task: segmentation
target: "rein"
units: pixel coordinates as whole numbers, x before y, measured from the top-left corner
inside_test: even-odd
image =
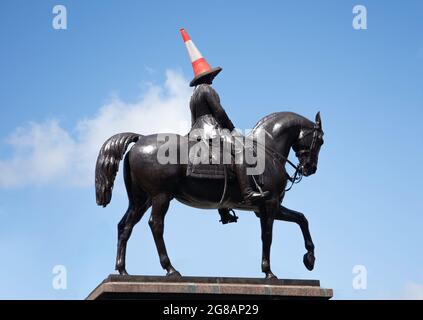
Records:
[[[284,162],[284,161],[290,165],[291,167],[295,169],[294,175],[290,176],[288,174],[287,178],[291,183],[291,185],[284,191],[286,192],[290,191],[292,189],[293,185],[299,183],[302,179],[302,175],[300,171],[300,164],[294,165],[292,161],[291,161],[286,157],[281,154],[272,148],[268,146],[264,148],[271,149],[267,152],[271,152],[274,159],[278,160],[283,166]]]
[[[292,176],[288,175],[287,179],[292,183],[285,191],[286,193],[292,189],[293,185],[299,183],[302,179],[303,175],[300,171],[300,162],[296,165],[285,156],[276,151],[275,149],[267,145],[261,145],[267,152],[272,154],[273,160],[275,159],[279,161],[283,167],[284,166],[284,162],[289,164],[289,165],[296,170]],[[315,125],[312,131],[311,131],[304,136],[313,133],[313,136],[311,144],[308,150],[301,150],[295,153],[297,154],[308,153],[309,158],[315,146],[317,138],[318,127]],[[273,140],[270,134],[266,132],[271,139]],[[259,143],[256,144],[259,145]]]
[[[284,191],[286,192],[291,190],[294,184],[296,184],[300,182],[302,178],[302,175],[300,171],[300,164],[295,165],[295,164],[286,157],[268,145],[264,145],[257,142],[256,143],[256,148],[259,146],[263,148],[265,152],[271,155],[273,160],[277,160],[284,168],[285,163],[287,163],[296,170],[292,176],[287,175],[287,179],[291,182],[291,185]]]

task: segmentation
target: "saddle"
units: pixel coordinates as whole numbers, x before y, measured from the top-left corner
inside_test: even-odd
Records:
[[[186,176],[197,178],[215,179],[236,180],[236,175],[234,170],[235,160],[233,151],[234,149],[234,142],[219,136],[212,139],[208,139],[200,138],[196,141],[188,141],[188,160]],[[253,176],[254,183],[259,186],[263,186],[263,174]],[[252,151],[255,157],[257,153],[256,146],[243,146],[242,153],[245,148],[253,148]]]
[[[236,176],[233,169],[234,161],[233,154],[229,153],[224,154],[224,152],[223,143],[221,143],[220,136],[216,138],[207,140],[203,139],[200,141],[189,141],[188,148],[188,162],[186,174],[188,176],[196,178],[219,179],[225,179],[225,174],[228,179],[232,179]]]

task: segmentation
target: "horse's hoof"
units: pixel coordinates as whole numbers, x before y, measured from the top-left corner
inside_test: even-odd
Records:
[[[183,277],[181,275],[177,270],[173,269],[174,270],[169,270],[171,271],[167,272],[166,276],[168,277],[177,278]]]
[[[276,279],[278,278],[271,272],[267,272],[266,275],[265,279],[267,280]]]
[[[314,267],[315,261],[314,253],[312,252],[307,252],[305,255],[304,253],[303,262],[306,268],[310,271],[312,271]]]
[[[129,275],[125,268],[120,268],[116,270],[118,271],[120,275]]]

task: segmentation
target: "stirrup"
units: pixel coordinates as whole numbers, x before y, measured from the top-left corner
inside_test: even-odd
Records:
[[[237,223],[238,217],[233,209],[227,209],[229,210],[225,213],[225,217],[218,221],[221,222],[223,224],[233,223]]]

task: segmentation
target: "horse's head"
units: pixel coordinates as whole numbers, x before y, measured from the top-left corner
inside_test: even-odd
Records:
[[[315,118],[315,122],[314,126],[302,127],[299,133],[298,138],[292,147],[295,152],[300,164],[299,170],[304,176],[308,176],[314,174],[317,169],[318,158],[321,146],[323,145],[323,134],[320,112],[318,112]]]

